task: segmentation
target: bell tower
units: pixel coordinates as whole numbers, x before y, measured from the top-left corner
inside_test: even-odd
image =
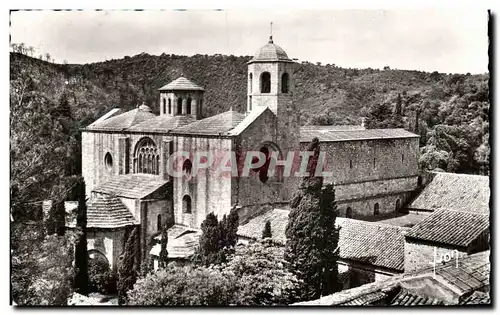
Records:
[[[299,112],[296,107],[293,101],[294,85],[294,72],[296,63],[290,59],[282,48],[274,43],[272,33],[272,21],[271,24],[271,33],[268,43],[259,49],[248,63],[247,114],[260,108],[267,107],[273,111],[277,118],[276,132],[277,136],[276,140],[282,151],[285,156],[288,151],[293,150],[298,150],[299,146],[300,130]]]

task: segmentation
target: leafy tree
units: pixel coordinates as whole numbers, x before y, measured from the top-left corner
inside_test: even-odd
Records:
[[[128,305],[155,306],[221,306],[230,304],[232,294],[236,283],[236,279],[232,277],[226,277],[221,271],[204,267],[197,267],[187,266],[183,267],[173,266],[172,268],[162,269],[154,273],[150,273],[146,277],[139,279],[128,293]]]
[[[209,306],[239,305],[244,306],[286,305],[291,301],[300,281],[288,270],[287,264],[283,259],[283,248],[265,242],[251,244],[247,246],[237,246],[234,254],[231,255],[226,263],[209,267],[193,266],[179,267],[175,266],[152,273],[138,280],[129,294],[129,305]]]
[[[252,243],[246,246],[237,246],[235,254],[230,257],[227,263],[219,267],[225,274],[229,274],[237,279],[235,291],[232,298],[232,304],[244,306],[266,306],[287,305],[293,301],[300,283],[296,276],[289,270],[287,262],[283,258],[283,248],[266,241]]]
[[[11,228],[12,239],[11,244],[11,287],[12,299],[16,304],[24,306],[65,306],[72,293],[72,285],[75,270],[73,266],[74,253],[73,249],[79,237],[78,232],[69,232],[62,236],[54,234],[43,237],[43,226],[39,224],[14,223]]]
[[[272,237],[271,228],[271,223],[268,219],[268,221],[266,221],[265,226],[263,230],[262,237],[263,239],[267,238],[271,238]]]
[[[116,273],[111,269],[107,260],[98,256],[89,260],[88,268],[89,272],[89,291],[94,292],[99,292],[105,294],[111,294],[116,292]]]
[[[118,293],[119,303],[121,305],[125,304],[127,296],[127,291],[131,289],[136,281],[137,275],[136,256],[137,252],[136,252],[138,237],[138,230],[136,226],[130,233],[126,242],[124,252],[120,255],[118,263],[118,274],[117,289]]]
[[[164,268],[167,266],[168,262],[168,253],[167,249],[168,239],[168,230],[165,226],[162,230],[161,237],[161,248],[159,256],[159,266],[160,268]]]
[[[78,231],[80,232],[80,236],[75,248],[75,263],[76,273],[74,281],[75,291],[83,295],[87,295],[88,293],[89,282],[88,267],[88,259],[86,230],[87,222],[87,211],[85,189],[85,183],[83,179],[81,179],[78,189],[79,194],[77,218],[76,222]]]
[[[334,253],[338,239],[338,231],[334,228],[336,212],[333,189],[328,186],[323,190],[323,178],[314,176],[318,161],[320,146],[318,139],[314,137],[307,150],[314,153],[308,164],[307,170],[310,176],[303,178],[298,190],[291,201],[291,210],[286,230],[285,260],[289,263],[291,270],[302,282],[300,298],[304,300],[318,299],[321,295],[334,292],[336,285],[336,269]]]
[[[223,220],[221,222],[221,229],[220,227],[221,235],[221,248],[229,248],[234,247],[237,243],[238,238],[237,234],[239,223],[239,216],[236,208],[232,208],[227,218],[224,214]]]

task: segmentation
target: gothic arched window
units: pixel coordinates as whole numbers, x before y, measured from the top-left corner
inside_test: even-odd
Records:
[[[380,213],[379,208],[379,204],[377,203],[375,203],[374,208],[374,215],[379,215]]]
[[[191,108],[192,100],[193,99],[189,98],[188,97],[187,102],[186,114],[191,114]]]
[[[182,113],[182,98],[178,98],[177,101],[177,115],[181,115]]]
[[[191,205],[191,199],[189,195],[185,195],[183,198],[183,213],[190,213],[192,212]]]
[[[270,73],[268,72],[263,72],[261,76],[261,93],[270,93],[271,89],[271,80]]]
[[[158,214],[157,219],[157,229],[159,232],[162,228],[161,214]]]
[[[163,101],[163,113],[166,113],[166,100],[165,99],[161,100]]]
[[[289,75],[286,73],[285,73],[282,75],[281,86],[282,93],[288,93],[289,91]]]
[[[168,102],[168,114],[171,114],[172,110],[172,107],[171,100],[169,97]]]
[[[159,174],[159,153],[157,148],[154,142],[149,138],[145,138],[140,141],[137,147],[134,160],[134,165],[135,173],[155,174],[155,175]]]

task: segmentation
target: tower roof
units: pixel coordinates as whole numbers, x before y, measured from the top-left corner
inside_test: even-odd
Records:
[[[203,88],[184,77],[180,77],[175,80],[167,84],[159,89],[160,91],[165,90],[195,90],[204,91],[204,89]]]
[[[276,45],[273,41],[272,36],[270,36],[269,42],[265,45],[260,48],[255,54],[253,58],[249,63],[258,62],[269,62],[276,61],[289,62],[293,62],[287,55],[285,51],[280,46]]]

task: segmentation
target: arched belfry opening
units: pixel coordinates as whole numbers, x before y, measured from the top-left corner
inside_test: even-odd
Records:
[[[177,100],[177,110],[176,114],[179,115],[183,114],[182,113],[182,101],[183,101],[181,97],[180,96]]]
[[[263,72],[261,75],[261,81],[260,83],[261,93],[270,93],[271,91],[271,76],[269,72]]]
[[[289,77],[288,73],[284,73],[282,76],[281,83],[281,92],[284,93],[288,93],[289,91]]]

